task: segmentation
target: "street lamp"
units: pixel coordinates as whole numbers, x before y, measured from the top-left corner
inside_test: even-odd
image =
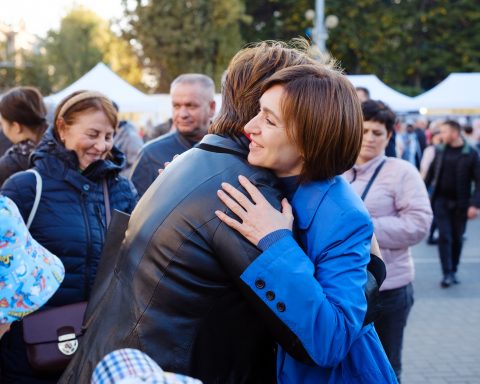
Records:
[[[305,12],[305,16],[307,20],[314,20],[314,26],[312,35],[314,43],[322,53],[326,52],[326,41],[328,38],[328,29],[332,29],[336,27],[339,21],[337,15],[329,15],[324,19],[324,0],[316,0],[316,9],[314,10],[310,9]]]

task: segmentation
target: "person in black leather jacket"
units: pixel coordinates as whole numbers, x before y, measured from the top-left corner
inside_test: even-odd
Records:
[[[271,204],[278,208],[282,197],[275,177],[267,170],[251,166],[247,161],[249,141],[243,133],[244,125],[257,113],[262,83],[281,68],[314,62],[307,54],[279,43],[263,43],[241,51],[232,59],[222,89],[222,108],[208,135],[195,147],[177,157],[154,182],[142,198],[132,215],[109,288],[87,324],[82,344],[59,383],[78,383],[87,381],[96,365],[108,352],[127,347],[143,350],[165,370],[195,377],[206,383],[275,383],[275,341],[299,361],[309,362],[310,358],[296,335],[239,278],[261,252],[235,231],[220,222],[214,212],[225,208],[215,194],[223,181],[238,186],[238,174],[244,174],[261,190]]]
[[[211,130],[198,146],[177,157],[144,195],[132,215],[110,286],[87,327],[83,343],[60,382],[78,383],[87,381],[96,364],[111,350],[128,347],[143,350],[165,370],[188,375],[200,379],[205,383],[275,383],[275,361],[274,338],[299,359],[309,360],[304,349],[295,336],[240,280],[241,273],[261,252],[215,217],[214,210],[224,208],[214,194],[224,180],[236,184],[238,174],[245,174],[262,190],[272,204],[279,208],[281,196],[276,186],[276,179],[269,171],[249,165],[247,159],[249,140],[242,134],[244,125],[256,114],[262,81],[283,67],[312,62],[305,53],[277,44],[263,44],[239,52],[231,62],[223,89],[222,109]]]
[[[117,115],[109,99],[100,94],[92,92],[79,92],[68,96],[57,108],[54,126],[46,132],[32,156],[32,164],[41,176],[42,186],[40,202],[30,227],[30,232],[40,244],[59,257],[65,267],[65,278],[56,294],[47,303],[47,307],[56,307],[88,300],[95,277],[106,232],[107,219],[104,187],[108,191],[110,210],[116,209],[130,213],[136,204],[137,195],[132,184],[118,174],[125,164],[125,156],[113,146],[113,135],[117,122]],[[44,377],[33,371],[28,361],[22,336],[22,322],[16,322],[0,342],[1,383],[40,383],[44,384],[56,382],[59,376]],[[33,205],[37,186],[35,176],[30,172],[20,172],[7,179],[0,192],[15,201],[23,218],[26,222]]]

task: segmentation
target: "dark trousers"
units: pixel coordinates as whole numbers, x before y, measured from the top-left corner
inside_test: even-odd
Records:
[[[463,242],[463,237],[466,227],[468,207],[458,207],[455,201],[440,197],[437,197],[433,204],[433,209],[439,233],[438,246],[443,275],[447,275],[451,273],[456,273],[460,259]]]
[[[403,345],[404,328],[405,328],[409,314],[414,302],[413,291],[413,287],[410,282],[407,286],[380,292],[380,315],[379,319],[375,321],[374,325],[381,341],[383,347],[395,373],[399,382],[401,374],[402,366],[401,357]]]

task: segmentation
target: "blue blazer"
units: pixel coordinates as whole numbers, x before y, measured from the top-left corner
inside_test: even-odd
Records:
[[[367,307],[364,289],[367,280],[366,268],[369,261],[370,243],[373,232],[373,227],[367,211],[359,197],[340,176],[330,180],[301,185],[294,195],[292,202],[301,247],[292,236],[286,236],[273,244],[244,271],[241,278],[300,339],[313,362],[303,363],[295,360],[279,347],[277,357],[277,378],[280,383],[397,383],[396,379],[373,325],[362,327]]]

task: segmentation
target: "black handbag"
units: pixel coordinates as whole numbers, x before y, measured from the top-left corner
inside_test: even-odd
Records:
[[[26,345],[27,358],[33,371],[37,373],[44,374],[60,373],[66,368],[72,357],[78,348],[80,339],[83,333],[82,326],[87,302],[80,302],[37,312],[28,316],[23,319],[23,339]]]

